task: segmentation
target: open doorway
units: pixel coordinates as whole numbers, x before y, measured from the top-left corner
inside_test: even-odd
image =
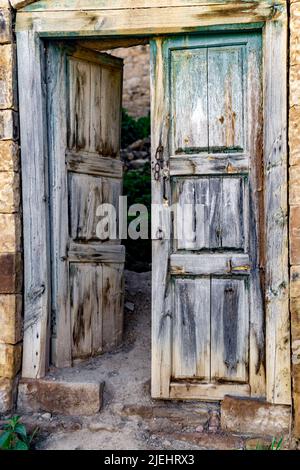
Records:
[[[145,44],[126,48],[118,48],[108,52],[124,60],[122,119],[121,144],[121,159],[124,164],[123,193],[128,199],[128,207],[137,204],[143,204],[147,209],[149,216],[151,212],[151,133],[150,110],[150,50],[149,45]],[[146,272],[151,270],[151,236],[134,240],[129,237],[124,242],[126,249],[125,269],[137,272]],[[150,217],[148,223],[148,234],[150,234]],[[130,224],[130,215],[128,221]]]

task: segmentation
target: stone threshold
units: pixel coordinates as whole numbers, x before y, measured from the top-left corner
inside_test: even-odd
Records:
[[[99,412],[102,407],[104,382],[95,383],[63,381],[49,378],[43,379],[22,379],[19,384],[17,406],[18,412],[23,413],[46,412],[70,416],[90,416]]]

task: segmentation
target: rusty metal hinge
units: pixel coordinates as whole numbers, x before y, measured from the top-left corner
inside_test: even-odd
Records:
[[[161,177],[162,178],[163,186],[163,200],[168,200],[167,193],[166,183],[169,178],[170,174],[169,169],[167,162],[165,162],[164,157],[164,147],[160,144],[157,148],[155,155],[154,169],[154,177],[155,181],[160,181]]]
[[[164,147],[161,145],[160,144],[157,148],[155,155],[155,159],[154,166],[153,171],[154,169],[154,177],[155,181],[159,181],[160,179],[161,170],[163,169],[164,160],[163,159],[163,155]]]

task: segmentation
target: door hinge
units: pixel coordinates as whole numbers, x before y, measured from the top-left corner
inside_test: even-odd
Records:
[[[154,169],[154,177],[155,181],[159,181],[160,179],[161,171],[163,170],[164,164],[163,156],[164,148],[162,145],[159,145],[156,150],[155,157],[154,166],[153,171]]]
[[[155,155],[154,170],[154,181],[158,181],[162,180],[163,186],[163,197],[164,201],[168,201],[167,190],[167,184],[166,184],[170,176],[170,172],[169,169],[168,164],[164,159],[164,148],[161,144],[157,148]]]

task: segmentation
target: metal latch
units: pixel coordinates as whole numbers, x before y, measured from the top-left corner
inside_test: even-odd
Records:
[[[231,259],[227,261],[227,268],[226,272],[229,274],[237,272],[249,272],[250,270],[250,266],[248,265],[233,266],[232,264],[232,260]]]

